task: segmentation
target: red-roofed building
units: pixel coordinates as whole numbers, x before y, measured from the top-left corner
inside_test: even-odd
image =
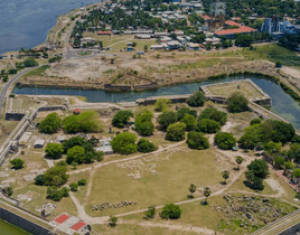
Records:
[[[113,33],[110,31],[100,31],[99,30],[98,35],[110,35]]]
[[[81,112],[81,110],[77,108],[76,108],[73,113],[76,115],[79,115]]]
[[[71,227],[73,230],[77,231],[84,227],[85,225],[86,227],[86,223],[85,223],[81,221]]]
[[[211,20],[212,18],[207,15],[203,15],[202,18],[205,20]]]
[[[242,25],[241,24],[231,20],[227,20],[226,22],[225,20],[225,26],[236,26],[241,27]]]
[[[54,220],[56,222],[60,224],[64,223],[64,222],[70,218],[68,215],[64,214],[61,215]]]
[[[219,37],[223,36],[227,38],[232,38],[236,37],[237,34],[244,34],[253,32],[257,31],[255,29],[245,26],[241,26],[240,28],[232,29],[227,29],[223,30],[215,31],[214,35],[217,37]]]

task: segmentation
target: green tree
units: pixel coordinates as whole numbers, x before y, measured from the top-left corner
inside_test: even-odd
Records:
[[[188,197],[193,198],[194,198],[193,194],[194,194],[197,188],[196,185],[192,184],[191,184],[188,189],[190,191],[191,195]]]
[[[148,206],[148,210],[145,212],[145,216],[148,218],[153,218],[155,216],[156,210],[154,206],[150,206],[149,208]]]
[[[84,160],[85,156],[85,149],[83,147],[79,146],[75,146],[69,149],[68,148],[66,161],[69,165],[70,164],[73,162],[77,162],[78,164],[82,164]]]
[[[74,170],[76,170],[78,165],[78,163],[74,161],[71,163],[71,164]]]
[[[34,59],[33,58],[29,58],[27,59],[26,59],[22,62],[25,67],[31,67],[38,66],[38,62]]]
[[[96,161],[100,162],[101,161],[105,158],[104,157],[105,153],[102,151],[97,151],[95,152],[95,156],[94,156]]]
[[[206,206],[208,203],[208,201],[207,200],[210,195],[211,195],[211,191],[209,187],[205,187],[203,193],[203,194],[206,198],[205,203]]]
[[[190,96],[187,100],[187,104],[191,106],[196,107],[203,106],[205,102],[206,98],[205,97],[204,92],[200,91],[197,91],[193,93],[194,94]]]
[[[186,107],[182,107],[178,109],[177,113],[178,115],[177,116],[179,121],[183,119],[188,113],[189,115],[190,109]]]
[[[248,111],[248,101],[243,94],[239,92],[234,92],[227,100],[227,105],[229,112],[236,113],[245,112],[243,111]]]
[[[222,176],[224,179],[224,184],[226,184],[226,180],[228,179],[230,174],[229,175],[229,171],[226,170],[222,172]]]
[[[295,165],[290,161],[285,162],[285,166],[284,164],[285,169],[294,169],[295,167]]]
[[[140,152],[146,153],[154,151],[156,149],[154,144],[148,140],[146,139],[141,138],[138,142],[137,146],[137,150]]]
[[[222,149],[227,150],[231,150],[236,144],[236,140],[232,134],[230,133],[224,132],[220,132],[222,133],[218,133],[215,135],[215,139],[214,141],[217,146]]]
[[[177,113],[173,112],[164,112],[158,116],[158,123],[162,126],[163,130],[166,130],[170,124],[176,123],[178,119],[178,117]]]
[[[172,141],[180,141],[185,139],[185,136],[186,124],[182,123],[175,123],[168,126],[167,131],[166,139]]]
[[[50,113],[52,114],[48,114],[46,118],[39,123],[38,127],[41,132],[48,133],[54,133],[58,131],[61,127],[62,125],[62,121],[58,115],[56,114],[58,113]]]
[[[181,122],[185,124],[186,124],[186,131],[191,131],[195,129],[196,125],[197,121],[196,123],[196,119],[193,115],[189,114],[187,114],[179,121]]]
[[[293,159],[298,162],[300,161],[300,144],[298,143],[293,143],[292,145],[291,143],[290,149],[288,153],[288,157],[291,159]]]
[[[149,111],[145,111],[142,113],[137,115],[135,121],[135,126],[137,131],[143,136],[148,136],[152,135],[155,128],[152,122],[153,114]]]
[[[117,222],[118,218],[114,216],[110,216],[109,223],[110,226],[112,227],[116,227],[117,226]]]
[[[237,164],[237,169],[240,170],[240,165],[242,164],[243,160],[244,159],[240,156],[237,156],[235,160]]]
[[[137,146],[135,143],[137,139],[136,135],[132,133],[126,132],[124,132],[119,134],[112,140],[111,145],[112,143],[112,149],[116,152],[123,154],[128,154],[133,153],[137,151]]]
[[[112,125],[116,127],[123,128],[127,123],[130,119],[130,117],[133,117],[133,113],[131,111],[127,110],[121,110],[117,112],[114,116],[112,120]]]
[[[100,125],[98,119],[97,121],[97,116],[96,112],[84,112],[78,115],[71,115],[67,117],[63,120],[63,128],[65,132],[69,133],[88,132],[96,132],[100,130]]]
[[[206,108],[201,114],[198,118],[198,122],[199,121],[203,119],[210,119],[216,121],[221,125],[224,125],[226,123],[227,119],[227,114],[224,112],[216,110],[218,109],[212,108]]]
[[[219,123],[215,121],[210,119],[204,119],[206,118],[202,119],[198,122],[196,127],[196,131],[200,132],[209,133],[214,133],[218,132],[221,128],[220,124]]]
[[[179,219],[181,215],[181,210],[178,205],[172,204],[167,204],[169,205],[165,205],[162,209],[162,212],[160,214],[161,218],[166,219]]]
[[[54,186],[58,187],[66,183],[68,179],[68,175],[66,173],[67,171],[67,167],[66,163],[62,161],[63,162],[59,162],[53,167],[48,169],[44,174],[44,181],[46,186]]]
[[[275,143],[272,141],[269,142],[264,144],[263,147],[264,151],[273,156],[274,154],[279,153],[282,146],[283,145],[279,142],[280,143]]]
[[[59,190],[57,187],[53,186],[52,186],[47,189],[47,198],[52,200],[55,201],[59,201],[64,197],[68,197],[69,195],[69,189],[65,187]]]
[[[148,46],[146,44],[144,47],[144,51],[147,52],[148,50]]]
[[[235,41],[235,45],[237,46],[244,47],[250,47],[253,42],[253,39],[251,35],[249,34],[240,34],[238,35],[237,36]]]
[[[68,149],[70,149],[75,146],[82,146],[82,147],[86,145],[86,143],[85,139],[79,136],[75,136],[63,142],[62,144],[64,148],[64,149],[66,153]]]
[[[69,186],[71,191],[76,192],[78,189],[78,184],[75,182],[71,183]]]
[[[46,147],[45,151],[47,155],[47,157],[49,157],[53,159],[59,159],[62,155],[64,152],[64,148],[62,144],[56,143],[48,143]]]
[[[10,162],[13,168],[16,169],[22,169],[24,167],[24,163],[25,163],[22,159],[18,158],[16,158],[10,161]]]
[[[250,123],[250,125],[259,124],[263,121],[259,118],[254,118],[256,119],[252,119]]]
[[[253,161],[247,166],[248,170],[252,171],[255,177],[261,178],[262,179],[266,179],[268,177],[269,173],[268,165],[267,164],[264,160],[256,159]]]
[[[160,112],[166,112],[168,109],[168,105],[170,102],[170,100],[165,98],[159,98],[154,105],[155,107],[155,111]]]
[[[195,149],[201,150],[210,148],[209,147],[209,143],[207,139],[202,133],[194,131],[190,132],[189,131],[187,138],[187,143],[190,148]]]

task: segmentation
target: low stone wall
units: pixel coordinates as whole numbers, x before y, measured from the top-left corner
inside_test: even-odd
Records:
[[[41,226],[27,219],[13,213],[4,208],[0,207],[0,218],[8,222],[25,230],[34,235],[54,235],[57,234],[53,232],[44,227]]]
[[[139,105],[151,105],[155,104],[156,101],[160,98],[168,99],[172,102],[170,103],[182,103],[186,102],[187,98],[191,96],[191,94],[186,94],[188,95],[180,95],[160,96],[156,96],[150,97],[143,99],[139,99],[135,102]]]
[[[23,120],[22,119],[25,115],[25,113],[8,112],[7,112],[5,115],[5,120],[19,121]]]
[[[129,91],[127,92],[131,91],[131,86],[129,85],[122,85],[114,84],[116,85],[112,84],[104,84],[104,90],[109,91]]]
[[[158,87],[158,83],[154,82],[152,82],[147,84],[135,85],[133,86],[133,90],[138,91],[148,90],[157,89]]]

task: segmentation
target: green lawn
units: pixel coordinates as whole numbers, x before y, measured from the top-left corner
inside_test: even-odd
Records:
[[[132,171],[126,167],[112,165],[98,169],[94,177],[93,187],[92,192],[86,207],[86,212],[94,216],[109,215],[147,207],[153,205],[157,205],[184,200],[186,199],[188,193],[188,188],[191,183],[195,184],[199,187],[204,187],[208,185],[218,185],[222,180],[221,173],[222,169],[216,164],[216,157],[210,150],[202,151],[181,151],[170,154],[170,151],[159,154],[159,156],[149,156],[153,159],[147,162],[147,158],[133,163],[127,162],[132,168]],[[137,205],[128,207],[108,209],[101,211],[92,211],[91,206],[106,202],[117,203],[124,200],[137,202]],[[140,172],[141,178],[137,180],[127,175],[138,171]],[[151,169],[156,171],[155,175],[150,173]]]

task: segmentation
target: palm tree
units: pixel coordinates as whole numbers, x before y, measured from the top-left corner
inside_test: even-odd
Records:
[[[240,169],[240,165],[243,161],[243,158],[241,156],[237,156],[235,160],[238,165],[237,169],[239,170]]]
[[[191,194],[190,197],[193,198],[193,193],[196,191],[197,187],[193,184],[191,184],[189,188],[188,188]]]
[[[203,194],[206,198],[205,204],[208,204],[207,199],[211,194],[211,191],[209,187],[205,187],[204,190]]]
[[[226,184],[226,179],[230,178],[229,177],[229,171],[226,170],[222,172],[222,176],[224,179],[224,184]]]

